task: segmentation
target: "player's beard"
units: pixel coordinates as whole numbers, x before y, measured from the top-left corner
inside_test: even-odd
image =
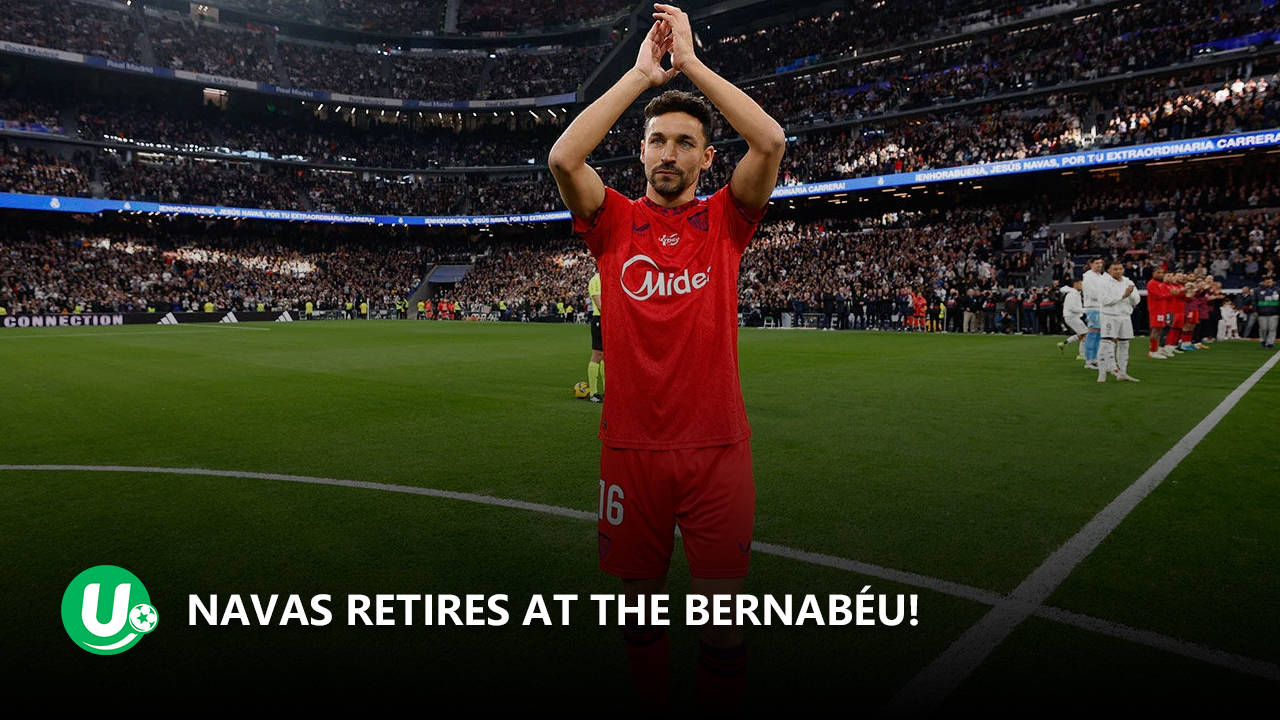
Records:
[[[684,174],[679,168],[672,166],[657,166],[650,174],[648,179],[651,187],[660,195],[667,198],[679,197],[689,185]],[[675,173],[673,176],[659,175],[659,171]]]

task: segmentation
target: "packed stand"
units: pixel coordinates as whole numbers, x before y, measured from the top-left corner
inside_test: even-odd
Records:
[[[1128,186],[1112,189],[1091,189],[1076,198],[1071,210],[1071,219],[1077,222],[1122,219],[1134,216],[1151,217],[1168,214],[1186,214],[1200,211],[1214,213],[1224,210],[1274,208],[1280,207],[1280,187],[1273,176],[1264,180],[1242,183],[1234,187],[1222,188],[1212,185],[1189,184],[1183,188],[1169,183],[1158,187],[1138,188]]]
[[[0,97],[0,129],[53,134],[64,134],[64,129],[59,118],[60,112],[53,103],[28,98],[8,97]]]
[[[1053,94],[1043,97],[796,135],[783,158],[778,184],[791,185],[845,178],[882,175],[1045,156],[1088,150],[1280,127],[1280,96],[1277,92],[1278,75],[1269,75],[1188,89],[1171,80],[1138,82],[1092,93]],[[607,137],[592,158],[597,161],[638,148],[643,129],[639,110],[629,113]],[[741,149],[733,136],[721,140],[717,159],[701,184],[704,191],[724,184],[723,172],[733,164],[725,159]],[[606,174],[630,188],[644,181],[635,162],[605,165]],[[1182,82],[1199,83],[1211,76],[1206,72],[1181,78]]]
[[[261,33],[202,22],[194,22],[188,18],[177,20],[164,16],[147,15],[147,22],[155,60],[161,66],[205,74],[270,83],[278,82],[276,70],[265,45],[265,39]]]
[[[508,319],[531,319],[555,317],[557,304],[571,306],[577,311],[586,311],[586,290],[591,277],[596,271],[595,261],[582,243],[574,239],[553,239],[531,243],[499,242],[487,247],[485,252],[476,257],[466,276],[450,291],[450,296],[467,308],[479,306],[496,307],[505,302],[510,312]]]
[[[219,111],[211,106],[204,106],[200,110],[183,112],[144,105],[128,105],[84,102],[75,109],[79,137],[86,140],[113,142],[182,150],[207,151],[217,146],[214,132]]]
[[[470,99],[475,97],[486,56],[470,54],[452,54],[445,56],[424,56],[408,54],[392,55],[390,71],[392,97],[423,100],[443,100]]]
[[[269,309],[301,309],[307,301],[326,309],[340,310],[347,301],[405,297],[421,282],[426,268],[426,255],[413,249],[349,247],[331,251],[306,251],[251,237],[222,238],[172,236],[159,240],[120,234],[77,233],[43,237],[31,232],[27,237],[9,237],[0,246],[0,305],[11,314],[88,312],[201,311],[208,302],[219,311]]]
[[[324,21],[326,25],[347,25],[374,32],[391,32],[409,34],[428,32],[437,33],[443,30],[446,10],[448,4],[447,0],[326,0],[325,5]]]
[[[77,197],[87,197],[90,193],[89,181],[91,175],[90,158],[82,151],[76,153],[71,161],[43,150],[0,145],[0,192],[62,196]]]
[[[467,186],[464,179],[455,177],[416,177],[409,179],[377,176],[366,179],[356,179],[352,173],[313,171],[298,180],[299,186],[309,199],[312,209],[324,212],[400,215],[460,214],[466,210]]]
[[[369,31],[414,34],[429,32],[439,33],[443,28],[447,0],[217,0],[216,5],[238,7],[275,18],[305,21],[326,26],[347,26]]]
[[[501,55],[483,93],[485,99],[504,99],[545,96],[574,92],[599,64],[604,55],[605,46],[566,49],[548,53],[510,53]]]
[[[301,209],[292,180],[292,169],[285,166],[262,165],[256,168],[248,163],[229,163],[221,161],[207,161],[179,156],[165,156],[162,160],[134,161],[130,163],[107,161],[100,164],[105,196],[112,199],[149,201],[163,203],[262,208],[267,209]]]
[[[163,149],[292,160],[320,164],[409,169],[541,164],[563,128],[544,117],[534,120],[523,113],[503,113],[466,123],[470,129],[458,129],[454,124],[462,119],[437,120],[436,113],[379,110],[318,114],[308,105],[267,114],[229,113],[214,106],[154,105],[142,99],[127,103],[85,101],[72,108],[81,139],[137,145],[149,149]],[[60,111],[50,101],[13,99],[0,101],[0,123],[29,124],[39,117],[51,122]]]
[[[1149,81],[1105,91],[1100,95],[1056,95],[1043,99],[802,134],[790,144],[783,161],[779,183],[784,185],[1035,157],[1087,149],[1277,127],[1280,123],[1280,104],[1274,75],[1190,89],[1171,87],[1165,81]],[[230,152],[260,151],[310,162],[424,169],[490,162],[541,162],[560,129],[552,125],[535,125],[537,132],[503,132],[501,125],[459,134],[436,126],[415,131],[391,123],[358,129],[316,119],[294,124],[295,130],[231,121],[220,127],[198,120],[218,112],[207,108],[190,117],[137,110],[80,111],[82,136],[97,139],[129,138],[140,143],[165,144],[190,150],[220,142]],[[560,208],[552,183],[527,175],[484,184],[472,181],[471,210],[484,214],[534,212]],[[371,183],[340,193],[340,179],[325,180],[326,197],[342,199],[324,202],[348,212],[370,212],[447,214],[457,203],[433,204],[431,196],[407,199],[396,183]],[[220,201],[208,192],[221,186],[234,193],[234,186],[219,182],[212,187],[195,174],[181,172],[169,175],[143,166],[131,174],[127,195],[154,193],[171,201],[196,202],[183,196],[182,182],[191,177],[203,202],[234,205],[263,193],[239,193]],[[600,165],[606,183],[633,197],[644,191],[643,170],[633,156]],[[730,141],[719,144],[712,168],[701,180],[701,191],[710,193],[725,183],[744,145]],[[261,163],[261,173],[275,177],[272,163]],[[1096,116],[1091,109],[1110,107]],[[637,123],[633,143],[640,139]],[[353,203],[370,202],[364,209]]]
[[[1201,275],[1216,276],[1230,287],[1256,283],[1266,276],[1275,274],[1280,253],[1280,212],[1275,209],[1212,212],[1199,210],[1177,213],[1171,216],[1129,220],[1109,231],[1092,224],[1066,239],[1066,249],[1074,258],[1096,254],[1126,257],[1164,265],[1170,258],[1183,270]],[[1144,280],[1148,278],[1140,274],[1134,280]]]
[[[141,55],[138,46],[139,31],[129,11],[116,11],[85,3],[32,0],[6,0],[0,7],[0,40],[102,57],[123,62],[141,62]]]
[[[1144,69],[1164,67],[1193,57],[1193,44],[1219,38],[1236,31],[1226,23],[1196,22],[1182,14],[1198,17],[1210,9],[1190,3],[1149,4],[1097,16],[1079,23],[981,39],[959,45],[906,54],[896,60],[852,66],[782,82],[758,84],[747,89],[771,113],[790,122],[831,122],[986,98],[1070,82],[1117,76]],[[1275,8],[1257,12],[1257,24],[1275,25]]]
[[[1261,8],[1257,0],[1222,0],[1206,3],[1178,0],[1164,3],[1119,3],[1092,16],[1047,18],[1045,23],[1025,31],[997,32],[985,40],[964,41],[961,46],[908,54],[897,67],[911,68],[925,62],[938,69],[948,68],[944,59],[970,58],[965,63],[1014,61],[1013,73],[1022,70],[1035,77],[1047,72],[1089,72],[1091,68],[1142,69],[1184,59],[1194,46],[1211,40],[1237,37],[1275,26],[1271,8]],[[786,26],[725,37],[709,44],[704,57],[713,67],[734,68],[734,77],[746,78],[773,74],[783,68],[799,67],[931,39],[943,38],[984,22],[997,26],[1029,15],[1031,11],[1054,4],[1020,5],[988,0],[891,0],[853,11],[841,11],[801,20]],[[920,17],[944,18],[934,25],[921,24]]]
[[[386,87],[383,56],[334,47],[324,47],[295,42],[281,41],[277,45],[292,87],[312,89],[374,97],[386,97]]]
[[[629,13],[635,6],[634,0],[556,0],[544,3],[514,3],[501,0],[461,0],[458,17],[458,31],[466,33],[479,33],[492,32],[515,33],[587,22]]]

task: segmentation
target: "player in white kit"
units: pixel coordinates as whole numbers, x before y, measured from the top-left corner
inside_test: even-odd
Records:
[[[1090,258],[1088,268],[1082,276],[1082,299],[1088,327],[1088,335],[1084,342],[1085,368],[1098,369],[1098,356],[1100,347],[1101,305],[1098,299],[1098,293],[1105,279],[1104,262],[1101,257]]]
[[[1124,264],[1114,260],[1107,268],[1107,273],[1097,286],[1097,298],[1100,308],[1101,323],[1098,359],[1098,382],[1105,382],[1109,373],[1119,380],[1139,382],[1127,373],[1130,341],[1134,335],[1132,321],[1132,313],[1141,299],[1134,283],[1124,276]]]
[[[1083,281],[1078,279],[1069,286],[1064,287],[1060,290],[1064,294],[1063,310],[1062,309],[1064,323],[1072,330],[1073,334],[1063,341],[1056,344],[1061,353],[1066,346],[1073,343],[1085,340],[1088,333],[1088,328],[1083,318],[1084,310],[1081,292]],[[1077,360],[1084,360],[1082,345],[1081,354],[1077,355]]]

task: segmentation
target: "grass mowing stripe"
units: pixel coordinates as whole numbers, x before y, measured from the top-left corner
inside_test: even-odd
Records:
[[[1262,678],[1280,680],[1280,667],[1261,661],[1197,645],[1156,633],[1061,609],[1018,602],[994,592],[939,579],[833,556],[808,552],[769,543],[753,543],[753,550],[766,554],[883,579],[1005,609],[1023,606],[1039,617],[1075,627],[1196,659]],[[0,465],[0,471],[120,472],[245,478],[358,488],[442,498],[517,509],[584,520],[596,519],[593,514],[568,508],[475,494],[382,483],[271,473],[181,468],[69,465]]]
[[[1039,607],[1066,578],[1123,520],[1149,493],[1153,491],[1259,380],[1280,361],[1280,354],[1275,354],[1230,394],[1158,461],[1025,579],[1009,596],[1012,603],[995,607],[901,689],[881,710],[886,715],[922,715],[932,713],[990,654],[1010,634]]]

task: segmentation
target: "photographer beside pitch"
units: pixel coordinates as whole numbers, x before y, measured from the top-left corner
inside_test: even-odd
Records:
[[[785,145],[783,129],[750,98],[696,58],[689,17],[675,6],[655,4],[654,23],[642,44],[635,66],[576,118],[553,147],[548,162],[563,199],[601,271],[611,382],[601,421],[599,549],[601,569],[620,578],[629,607],[650,595],[665,593],[676,524],[680,526],[692,577],[691,593],[702,595],[733,595],[743,592],[749,562],[755,498],[748,425],[739,382],[737,350],[737,283],[740,260],[774,188]],[[736,167],[729,184],[704,201],[696,198],[697,178],[712,164],[712,109],[692,94],[668,91],[648,104],[640,154],[647,180],[646,196],[634,201],[607,187],[585,161],[626,109],[646,90],[663,85],[682,72],[748,143],[748,151]],[[740,706],[748,655],[741,627],[701,626],[697,684],[700,707],[711,712],[733,711]],[[669,707],[669,648],[664,626],[628,624],[624,629],[631,669],[642,702],[653,711]],[[670,52],[672,68],[664,71],[660,61]]]

